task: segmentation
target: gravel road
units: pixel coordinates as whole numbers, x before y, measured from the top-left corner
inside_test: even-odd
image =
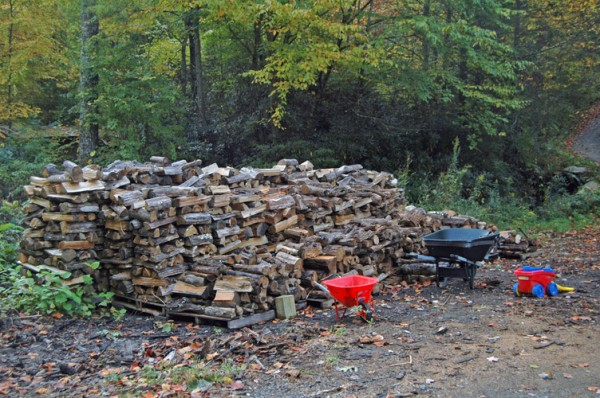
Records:
[[[572,149],[576,152],[595,161],[600,163],[600,117],[593,119],[574,140]]]

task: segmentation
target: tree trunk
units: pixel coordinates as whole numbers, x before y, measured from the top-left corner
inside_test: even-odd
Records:
[[[254,35],[254,46],[252,54],[252,69],[257,70],[262,66],[264,59],[264,47],[262,44],[262,26],[263,16],[259,16],[259,20],[255,22],[253,27]]]
[[[193,102],[192,110],[193,114],[192,119],[196,125],[193,129],[194,132],[199,132],[202,128],[207,126],[206,105],[206,96],[203,77],[202,50],[200,32],[200,10],[196,8],[190,11],[186,15],[185,22],[188,34],[190,52],[189,67],[191,88],[192,104]]]
[[[13,0],[9,0],[9,19],[10,21],[8,29],[7,58],[6,63],[7,61],[7,101],[6,101],[8,120],[8,128],[11,129],[12,127],[12,110],[11,112],[13,94],[12,87],[12,64],[11,66],[13,48],[14,30],[14,14],[13,16],[14,8]]]
[[[521,12],[523,8],[523,4],[522,0],[515,0],[515,10],[513,24],[513,47],[516,54],[520,54],[520,46],[522,29]]]
[[[422,58],[422,70],[429,70],[430,51],[430,47],[429,40],[425,37],[423,37]],[[423,15],[429,22],[430,12],[430,1],[426,0],[423,7]]]
[[[96,53],[96,48],[95,39],[99,32],[99,24],[95,12],[96,0],[83,0],[81,6],[81,56],[80,89],[81,95],[80,118],[80,134],[78,152],[79,161],[83,163],[89,159],[92,152],[98,147],[99,131],[97,110],[98,88],[99,77],[94,64],[94,60]]]
[[[181,54],[179,78],[180,85],[182,94],[184,98],[187,97],[187,77],[188,73],[187,68],[187,36],[184,36],[181,40]]]
[[[443,58],[442,63],[444,70],[450,70],[452,61],[450,51],[453,47],[451,44],[451,38],[449,32],[445,32],[443,35],[444,44],[441,51],[441,54]],[[445,7],[445,22],[447,28],[452,24],[453,14],[452,5],[448,2],[446,2]]]

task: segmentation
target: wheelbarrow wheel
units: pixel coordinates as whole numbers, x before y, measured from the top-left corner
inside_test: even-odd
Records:
[[[439,288],[446,288],[448,284],[449,278],[447,277],[440,277],[439,272],[438,272],[435,279],[436,285]]]
[[[359,311],[359,316],[366,322],[371,322],[373,319],[373,311],[371,306],[367,303],[365,301],[362,297],[358,301],[359,306],[361,307]]]
[[[468,273],[469,271],[469,286],[472,291],[474,288],[474,283],[476,271],[477,267],[475,265],[471,265],[469,268]]]
[[[439,263],[436,262],[436,273],[435,278],[436,286],[439,288],[445,288],[447,287],[449,278],[447,277],[442,277],[441,275],[442,271]],[[452,264],[448,264],[449,267]]]
[[[532,293],[535,297],[539,298],[543,298],[545,296],[545,292],[544,287],[540,284],[535,284],[532,289]]]
[[[361,318],[366,322],[372,322],[373,318],[373,313],[369,305],[365,303],[361,303]]]

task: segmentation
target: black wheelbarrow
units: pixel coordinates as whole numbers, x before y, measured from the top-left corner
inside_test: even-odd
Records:
[[[436,267],[436,286],[446,285],[449,278],[462,278],[465,282],[468,281],[470,289],[474,289],[474,280],[477,268],[481,266],[481,262],[490,258],[499,241],[499,234],[480,229],[460,228],[448,228],[426,235],[422,238],[428,252],[428,256],[418,255],[412,256],[425,261],[434,262]]]

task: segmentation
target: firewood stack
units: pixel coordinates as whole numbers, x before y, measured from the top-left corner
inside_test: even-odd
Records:
[[[514,259],[523,260],[540,254],[539,247],[539,243],[536,238],[531,238],[521,231],[521,233],[513,230],[509,230],[500,232],[501,242],[498,248],[498,252],[502,257]]]
[[[123,300],[151,313],[174,314],[229,319],[273,309],[274,297],[291,294],[299,301],[305,299],[314,282],[335,273],[352,272],[374,276],[389,272],[409,252],[422,251],[420,236],[444,226],[470,226],[478,221],[469,218],[404,207],[403,191],[395,187],[396,182],[390,173],[366,170],[360,165],[349,165],[334,169],[315,169],[311,163],[286,158],[270,169],[219,167],[216,163],[203,167],[201,160],[172,162],[162,157],[153,157],[146,163],[117,161],[103,169],[97,166],[80,167],[69,161],[64,162],[62,171],[52,164],[45,167],[42,177],[31,177],[31,184],[25,187],[31,203],[26,206],[28,228],[23,239],[21,261],[31,265],[43,264],[66,270],[84,270],[86,261],[100,260],[102,267],[96,274],[98,287],[111,289]]]

